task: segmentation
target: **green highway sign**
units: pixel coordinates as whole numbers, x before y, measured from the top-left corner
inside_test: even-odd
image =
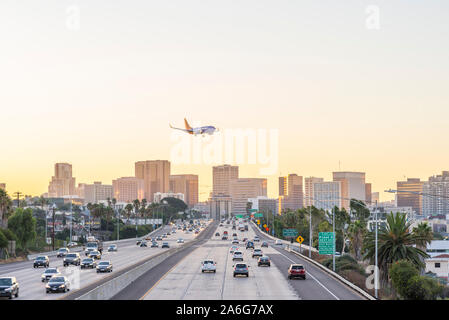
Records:
[[[236,218],[243,218],[243,215],[235,215]]]
[[[319,235],[319,244],[318,242],[319,248],[319,254],[322,255],[332,255],[334,252],[334,236],[333,232],[320,232]]]
[[[282,231],[284,237],[296,237],[298,235],[298,231],[296,229],[292,228],[287,228],[289,229],[284,228]]]
[[[257,212],[257,209],[249,209],[250,212]]]
[[[255,212],[254,217],[263,217],[263,214],[261,213],[256,213]]]

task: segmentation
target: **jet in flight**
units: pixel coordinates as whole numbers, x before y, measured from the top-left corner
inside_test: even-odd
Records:
[[[206,134],[211,135],[219,131],[219,129],[213,126],[205,126],[193,128],[191,127],[186,119],[184,119],[185,125],[185,129],[179,128],[174,127],[169,124],[170,128],[180,130],[188,133],[194,135],[204,135]]]

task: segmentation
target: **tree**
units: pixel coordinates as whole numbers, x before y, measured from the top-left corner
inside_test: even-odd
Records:
[[[348,230],[349,238],[351,242],[351,249],[350,249],[353,255],[357,261],[361,261],[362,257],[362,252],[363,240],[367,230],[366,229],[366,223],[359,220],[355,221],[349,225]]]
[[[128,223],[131,216],[133,209],[133,205],[129,203],[124,207],[126,208],[124,208],[126,212],[127,221]]]
[[[378,232],[378,259],[381,279],[384,283],[389,280],[388,269],[394,262],[405,259],[411,262],[420,269],[424,267],[422,259],[428,257],[427,253],[420,249],[413,247],[416,243],[423,240],[421,237],[410,232],[410,223],[406,221],[406,215],[402,213],[391,214],[387,215],[387,221],[386,225],[383,225]],[[364,241],[364,257],[370,259],[371,262],[374,261],[375,255],[375,233],[373,231],[366,234]]]
[[[3,233],[1,228],[0,231],[0,249],[4,249],[7,248],[8,244],[8,240],[4,234]]]
[[[416,237],[417,238],[416,243],[417,248],[421,249],[423,251],[427,250],[426,249],[428,244],[430,244],[433,239],[433,231],[431,227],[426,223],[428,222],[422,222],[417,225],[417,226],[413,228],[412,232]]]
[[[2,189],[0,189],[0,226],[5,227],[7,226],[7,223],[8,219],[12,213],[13,209],[12,211],[13,204],[11,199],[8,195],[6,191]]]
[[[355,216],[357,220],[366,221],[370,216],[370,210],[368,209],[363,201],[354,198],[350,200],[350,209],[351,213]]]
[[[33,216],[33,212],[30,208],[26,209],[18,208],[9,220],[8,224],[8,228],[15,234],[17,238],[19,243],[24,251],[28,250],[27,249],[27,243],[32,240],[36,239],[36,233],[35,228],[36,224],[36,220]]]
[[[415,265],[410,262],[406,260],[401,260],[393,263],[389,271],[389,273],[392,283],[393,287],[397,294],[398,294],[402,297],[406,297],[408,288],[407,287],[407,283],[412,277],[417,276],[419,272]]]

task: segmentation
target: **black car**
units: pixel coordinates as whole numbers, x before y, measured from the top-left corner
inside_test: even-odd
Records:
[[[217,232],[216,231],[215,236],[220,236],[220,234],[221,233]]]
[[[19,295],[19,285],[15,277],[1,277],[0,280],[0,297],[3,296],[9,297],[10,300],[14,297],[18,297]]]
[[[250,248],[254,249],[254,243],[251,241],[247,241],[246,245],[246,249]]]
[[[41,280],[43,282],[47,282],[53,276],[60,273],[58,269],[56,268],[47,268],[43,274],[42,273]]]
[[[68,253],[64,259],[63,262],[63,266],[65,267],[69,265],[73,265],[78,266],[80,265],[81,261],[79,253]]]
[[[98,270],[96,271],[97,273],[104,272],[112,272],[113,270],[112,263],[109,261],[100,261],[96,268]]]
[[[271,264],[270,259],[268,256],[263,256],[258,259],[258,266],[266,265],[266,266],[270,267]]]
[[[264,241],[261,246],[262,247],[268,247],[268,243],[265,241]]]
[[[168,242],[163,242],[161,248],[169,248],[169,246]]]
[[[225,235],[223,235],[222,240],[228,240],[228,237]]]
[[[70,283],[67,277],[56,275],[58,276],[53,276],[47,284],[46,287],[46,293],[55,292],[63,292],[70,291]]]
[[[80,265],[81,269],[86,268],[92,268],[92,269],[96,267],[96,262],[94,258],[87,258],[83,259]]]
[[[37,268],[41,266],[48,268],[49,266],[49,260],[48,256],[39,256],[34,260],[33,267],[33,268]]]
[[[238,263],[234,266],[233,277],[235,277],[238,275],[244,275],[247,277],[249,277],[249,266],[245,263]]]
[[[146,241],[142,241],[140,244],[140,247],[147,247],[148,246]]]

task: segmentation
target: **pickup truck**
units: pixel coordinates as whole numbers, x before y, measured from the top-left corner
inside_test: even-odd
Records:
[[[84,248],[83,247],[85,255],[88,256],[89,253],[96,250],[102,253],[103,247],[103,242],[99,240],[92,237],[88,237],[87,240],[88,241]]]

